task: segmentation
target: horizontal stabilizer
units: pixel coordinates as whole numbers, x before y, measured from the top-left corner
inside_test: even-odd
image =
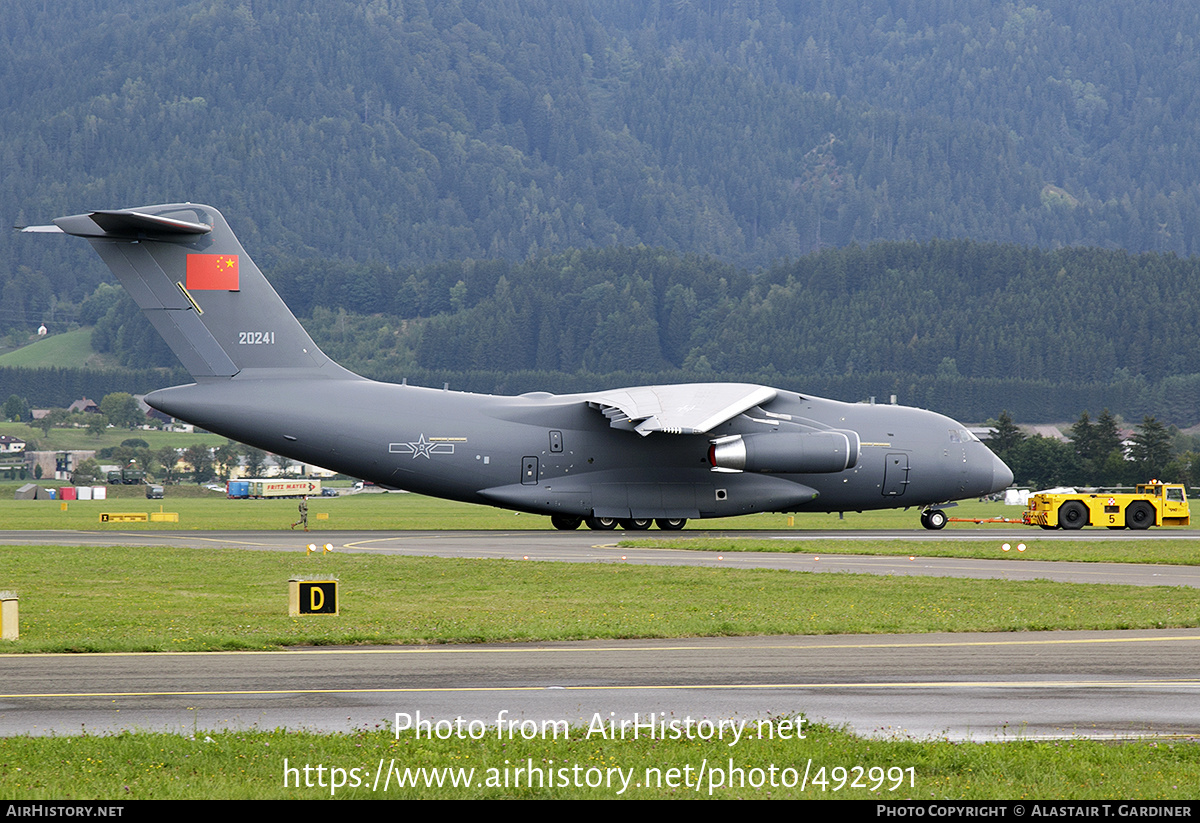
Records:
[[[142,239],[168,239],[206,234],[212,231],[212,225],[158,216],[130,209],[122,210],[102,210],[83,215],[75,215],[56,219],[53,226],[34,226],[22,228],[23,232],[62,232],[76,236]]]

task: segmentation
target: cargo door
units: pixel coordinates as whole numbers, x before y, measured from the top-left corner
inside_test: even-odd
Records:
[[[886,497],[897,497],[903,495],[908,483],[909,466],[908,455],[904,453],[894,453],[886,455],[884,480],[881,493]]]

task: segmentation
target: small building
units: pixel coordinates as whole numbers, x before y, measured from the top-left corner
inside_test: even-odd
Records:
[[[11,454],[23,452],[26,446],[26,441],[16,437],[8,435],[0,435],[0,453]]]
[[[73,413],[78,412],[95,413],[99,413],[100,409],[98,404],[94,401],[87,397],[83,397],[74,402],[68,407],[68,411]]]
[[[79,465],[88,459],[95,458],[96,450],[74,450],[61,452],[51,451],[40,451],[26,452],[26,458],[31,475],[43,479],[68,480]],[[35,471],[38,466],[42,467],[40,475]]]

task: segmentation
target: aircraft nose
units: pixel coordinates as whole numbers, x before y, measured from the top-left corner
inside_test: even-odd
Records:
[[[982,443],[975,443],[968,453],[967,487],[962,490],[966,493],[973,495],[986,495],[1001,492],[1013,482],[1013,473],[1007,465]]]
[[[992,479],[991,492],[994,493],[1002,491],[1012,484],[1014,477],[1013,473],[1009,467],[998,457],[993,452],[992,457]]]

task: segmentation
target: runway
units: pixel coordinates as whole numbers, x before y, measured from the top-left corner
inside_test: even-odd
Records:
[[[988,740],[1046,736],[1200,735],[1200,631],[1167,632],[1085,632],[947,635],[720,638],[385,648],[311,649],[254,653],[8,656],[2,659],[6,693],[0,695],[0,735],[98,733],[129,729],[180,732],[225,728],[301,728],[326,732],[385,726],[399,714],[430,719],[561,721],[586,725],[595,717],[757,718],[801,715],[871,735]]]
[[[1053,736],[1200,735],[1200,629],[1167,631],[720,638],[497,645],[288,650],[283,652],[131,655],[9,655],[1,657],[0,734],[65,734],[140,729],[180,732],[224,728],[300,728],[340,731],[384,725],[400,716],[432,719],[565,721],[586,724],[594,718],[670,717],[753,718],[799,714],[866,734],[981,739]],[[526,557],[535,560],[717,565],[888,574],[924,574],[1200,586],[1194,568],[1004,560],[979,561],[781,554],[736,554],[620,549],[610,545],[625,535],[578,532],[258,533],[0,532],[0,543],[228,546],[266,550],[298,550],[306,538],[337,544],[337,550],[464,557]]]

